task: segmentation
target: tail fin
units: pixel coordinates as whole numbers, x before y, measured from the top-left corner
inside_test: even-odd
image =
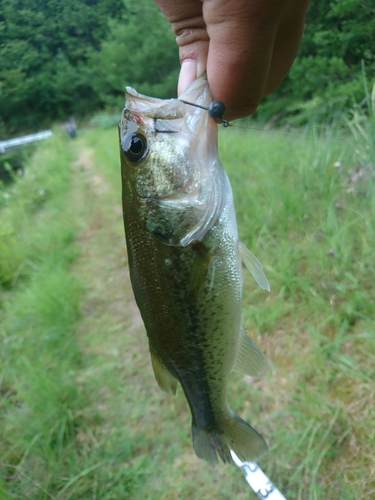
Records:
[[[268,453],[268,448],[266,443],[260,434],[259,434],[248,424],[237,415],[233,413],[230,419],[229,417],[220,428],[208,430],[206,429],[199,429],[193,425],[192,430],[193,444],[196,455],[200,458],[212,463],[218,463],[218,455],[224,463],[234,463],[229,450],[233,450],[238,457],[242,462],[249,461],[256,461]]]

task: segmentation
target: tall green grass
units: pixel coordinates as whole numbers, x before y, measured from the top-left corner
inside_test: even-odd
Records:
[[[267,389],[268,400],[264,423],[271,445],[271,457],[282,466],[275,472],[272,465],[267,468],[289,498],[362,498],[374,485],[374,479],[368,471],[369,459],[375,450],[374,422],[375,336],[374,332],[375,226],[373,188],[375,180],[370,174],[356,180],[350,173],[361,168],[362,151],[351,136],[334,136],[331,129],[322,137],[310,129],[305,136],[293,137],[285,135],[237,134],[234,140],[223,133],[221,139],[223,164],[228,168],[235,194],[240,236],[253,250],[265,267],[271,286],[271,295],[265,298],[263,293],[248,284],[245,293],[244,323],[258,337],[275,366],[270,381],[280,389]],[[365,150],[375,149],[369,134]],[[234,162],[230,159],[240,155],[242,160]]]
[[[75,255],[74,242],[75,231],[65,205],[72,184],[69,165],[71,154],[62,140],[54,139],[41,147],[29,162],[24,176],[0,192],[0,294],[0,340],[1,344],[0,389],[0,477],[2,488],[9,492],[10,498],[46,498],[46,485],[51,482],[66,444],[73,438],[83,400],[76,385],[72,371],[79,361],[79,350],[74,338],[74,328],[77,317],[80,285],[67,271]]]

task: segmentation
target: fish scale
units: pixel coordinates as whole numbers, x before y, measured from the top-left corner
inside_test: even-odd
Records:
[[[210,462],[217,462],[219,456],[224,462],[232,463],[231,449],[242,461],[258,459],[267,452],[267,444],[254,429],[231,410],[227,402],[227,380],[232,369],[255,376],[262,376],[267,368],[267,363],[262,353],[241,329],[242,259],[262,288],[270,288],[258,260],[239,242],[230,183],[219,161],[217,153],[217,126],[204,110],[195,108],[177,100],[162,100],[143,96],[128,87],[126,105],[120,124],[120,147],[123,189],[123,209],[130,275],[136,301],[146,328],[154,373],[159,386],[167,392],[175,393],[177,382],[181,385],[191,410],[193,446],[197,456]],[[211,98],[206,78],[202,75],[184,92],[184,99],[207,107]],[[162,119],[165,134],[155,124]]]

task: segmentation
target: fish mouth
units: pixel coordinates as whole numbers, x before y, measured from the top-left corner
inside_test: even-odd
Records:
[[[207,83],[207,79],[205,73],[189,85],[189,86],[179,98],[167,99],[162,99],[146,96],[138,92],[130,86],[126,87],[126,103],[124,113],[124,117],[127,112],[131,114],[132,121],[136,121],[158,133],[175,133],[179,132],[182,124],[178,120],[183,120],[186,128],[192,132],[196,126],[197,120],[202,121],[202,112],[204,113],[211,101],[211,95]],[[164,121],[166,123],[156,126],[156,120]],[[177,126],[177,130],[171,126],[173,122]]]
[[[126,87],[126,109],[130,111],[134,117],[155,119],[172,120],[184,118],[186,111],[186,105],[177,99],[169,99],[165,100],[146,96],[139,93],[132,87]]]
[[[127,86],[125,94],[126,98],[126,107],[129,111],[133,112],[140,113],[159,107],[165,103],[163,100],[156,98],[143,95],[137,92],[133,87]]]
[[[169,99],[162,99],[146,96],[136,91],[133,87],[127,86],[125,94],[126,98],[126,108],[135,115],[147,118],[169,120],[174,120],[184,118],[191,103],[199,108],[206,109],[211,101],[211,95],[208,87],[206,74],[204,73],[187,87],[184,93],[179,98]],[[206,88],[202,93],[202,87]]]

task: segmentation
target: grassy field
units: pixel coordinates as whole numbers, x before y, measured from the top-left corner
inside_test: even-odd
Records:
[[[59,136],[39,148],[24,176],[0,194],[0,497],[6,499],[120,500],[125,499],[255,499],[237,467],[205,464],[195,457],[191,443],[189,410],[180,389],[175,397],[161,393],[153,377],[145,333],[130,289],[122,224],[117,131],[113,129],[82,132],[75,142]],[[337,136],[329,128],[322,133],[312,128],[297,135],[267,133],[238,129],[222,129],[220,139],[221,158],[233,185],[240,238],[261,260],[271,285],[271,293],[264,292],[246,274],[243,309],[243,324],[270,359],[271,369],[260,382],[232,373],[229,381],[231,406],[266,438],[271,452],[260,464],[289,500],[351,500],[375,497],[375,303],[374,299],[375,255],[375,207],[371,134],[360,144],[353,136]]]

